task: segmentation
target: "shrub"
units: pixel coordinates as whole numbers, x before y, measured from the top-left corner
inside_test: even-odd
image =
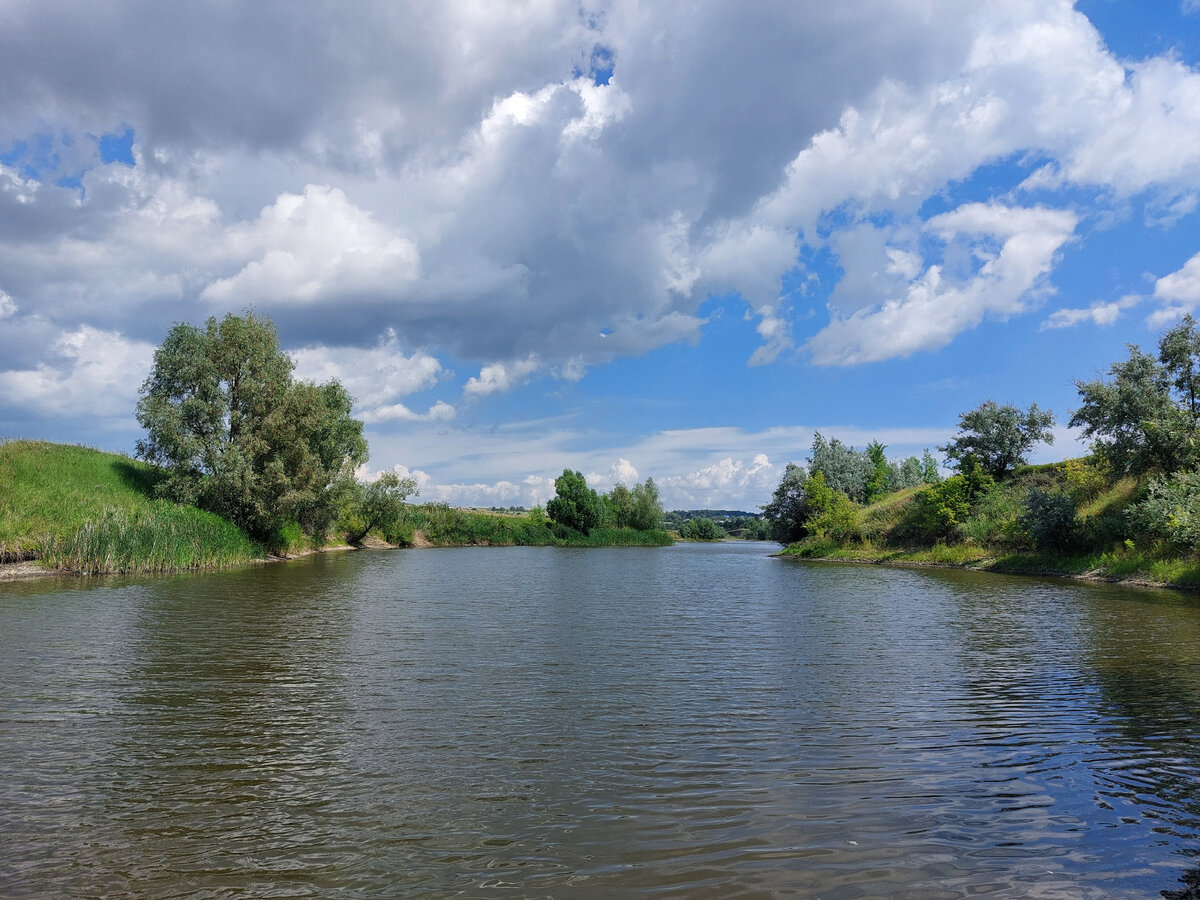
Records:
[[[680,526],[680,536],[686,539],[702,541],[716,541],[724,538],[725,534],[719,525],[710,518],[702,517],[698,517],[687,520]]]
[[[1070,497],[1062,493],[1033,489],[1029,493],[1025,502],[1025,509],[1018,521],[1023,529],[1028,533],[1035,548],[1040,551],[1069,551],[1078,546],[1080,534],[1079,524],[1075,510],[1075,506]]]
[[[1200,472],[1192,471],[1169,476],[1162,475],[1151,478],[1146,489],[1146,496],[1131,507],[1130,523],[1137,534],[1167,543],[1176,549],[1195,550],[1200,543]]]
[[[856,506],[850,499],[840,492],[834,492],[824,510],[810,523],[810,529],[814,534],[831,539],[841,545],[861,539]]]

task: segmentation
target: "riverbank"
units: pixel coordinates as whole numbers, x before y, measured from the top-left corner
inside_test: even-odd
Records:
[[[898,491],[864,507],[844,502],[837,512],[805,522],[803,537],[783,551],[783,555],[800,558],[902,566],[925,566],[1174,588],[1193,592],[1200,591],[1200,558],[1194,545],[1162,530],[1163,519],[1184,521],[1185,515],[1148,507],[1152,479],[1127,476],[1113,479],[1102,466],[1088,458],[1022,468],[1001,483],[979,478],[975,484],[960,474],[937,484]]]
[[[201,509],[157,499],[154,488],[163,477],[162,470],[127,457],[83,447],[38,441],[9,441],[0,444],[0,556],[0,580],[8,581],[51,574],[149,574],[226,569],[344,547],[345,528],[335,526],[326,544],[302,534],[297,526],[283,529],[278,545],[264,546],[227,520]],[[540,511],[521,515],[458,509],[439,504],[407,505],[393,533],[368,535],[361,545],[375,547],[556,546],[570,547],[669,546],[674,539],[664,531],[639,531],[628,528],[598,528],[584,534],[548,520]]]
[[[818,562],[832,562],[905,568],[931,568],[964,570],[1006,575],[1065,578],[1082,581],[1121,584],[1136,587],[1164,588],[1200,594],[1200,565],[1190,561],[1174,559],[1161,560],[1130,550],[1075,556],[1054,556],[1049,554],[1019,553],[995,554],[981,547],[937,545],[931,548],[904,549],[867,547],[831,547],[814,544],[796,545],[783,550],[776,556]]]

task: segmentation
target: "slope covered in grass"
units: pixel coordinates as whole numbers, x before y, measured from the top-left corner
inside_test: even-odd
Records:
[[[0,561],[38,559],[53,567],[79,572],[150,572],[223,567],[247,562],[261,555],[261,549],[230,521],[200,510],[152,498],[157,469],[126,457],[87,448],[36,441],[14,441],[0,444]]]
[[[1025,467],[1007,481],[992,485],[971,502],[969,513],[942,531],[929,532],[928,499],[937,486],[906,489],[855,511],[853,527],[838,535],[812,534],[786,549],[783,554],[805,558],[978,568],[1007,573],[1076,576],[1144,582],[1191,588],[1200,587],[1200,552],[1152,539],[1138,523],[1137,505],[1145,496],[1145,482],[1128,476],[1113,480],[1103,478],[1090,460],[1071,460],[1047,465]],[[1066,517],[1046,523],[1030,510],[1030,497],[1038,493],[1069,500]]]

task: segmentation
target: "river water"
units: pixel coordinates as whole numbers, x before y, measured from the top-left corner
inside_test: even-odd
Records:
[[[93,897],[823,897],[1156,897],[1200,858],[1200,600],[1164,592],[960,573],[798,563],[769,557],[768,543],[606,550],[526,548],[337,553],[228,573],[140,579],[50,580],[0,585],[0,896]]]

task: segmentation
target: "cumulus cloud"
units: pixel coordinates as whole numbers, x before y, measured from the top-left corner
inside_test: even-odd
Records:
[[[768,497],[779,480],[781,470],[772,464],[764,453],[754,454],[751,463],[726,457],[713,464],[685,474],[669,476],[663,479],[662,487],[671,494],[679,505],[686,508],[721,508],[720,504],[732,497],[741,499],[749,496]]]
[[[424,414],[415,413],[397,399],[430,388],[447,374],[440,362],[430,354],[418,351],[406,356],[394,331],[388,329],[373,348],[310,346],[290,352],[295,364],[294,374],[297,379],[319,382],[337,379],[355,398],[355,414],[368,424],[399,421],[444,420],[454,417],[455,409],[440,399]]]
[[[53,342],[49,359],[32,369],[0,371],[0,392],[7,405],[23,409],[36,418],[86,415],[131,420],[142,378],[149,372],[155,347],[147,343],[129,340],[120,334],[84,327],[62,334]]]
[[[540,363],[535,355],[525,359],[506,363],[496,363],[483,367],[478,376],[471,377],[464,386],[464,395],[468,397],[482,397],[493,393],[507,391],[516,386],[523,383],[539,369]]]
[[[228,229],[227,240],[237,253],[246,253],[251,259],[236,274],[210,283],[200,293],[201,299],[225,308],[256,302],[271,304],[307,304],[334,298],[385,294],[418,277],[418,253],[412,242],[391,232],[349,201],[340,189],[308,184],[303,194],[283,194],[253,222]]]
[[[1041,285],[1058,251],[1072,236],[1078,219],[1071,211],[1041,208],[1017,208],[994,204],[972,203],[929,219],[924,231],[940,240],[946,250],[944,262],[932,265],[904,284],[918,266],[909,252],[887,253],[884,272],[853,280],[886,285],[891,292],[872,304],[861,294],[835,301],[849,304],[849,316],[833,310],[833,321],[806,344],[817,364],[850,365],[887,359],[940,348],[965,329],[976,327],[986,316],[1005,317],[1024,311],[1030,294]],[[960,249],[958,264],[970,266],[965,274],[954,272],[952,250]]]
[[[544,376],[572,381],[614,360],[705,337],[708,298],[738,295],[756,335],[742,352],[751,365],[778,365],[802,347],[817,364],[859,365],[938,349],[981,323],[1025,314],[1050,292],[1059,255],[1096,220],[1129,204],[1160,229],[1194,218],[1200,188],[1200,73],[1174,55],[1122,61],[1070,0],[1025,0],[739,4],[602,0],[591,5],[361,2],[350,16],[336,4],[295,9],[267,4],[167,5],[147,16],[143,1],[11,0],[0,33],[0,261],[3,327],[34,315],[46,333],[115,335],[135,346],[160,341],[171,323],[254,305],[275,317],[304,377],[343,379],[369,424],[446,428],[454,407],[433,395],[449,361],[473,374],[461,389],[471,407]],[[23,372],[30,391],[69,378],[81,362],[53,344],[2,336],[10,377]],[[671,463],[675,475],[780,454],[774,445],[742,445]],[[1165,316],[1198,306],[1187,265],[1155,286]],[[1051,313],[1047,327],[1112,320],[1121,302]],[[133,164],[103,151],[102,137],[131,134]],[[823,283],[812,258],[827,253],[841,274]],[[129,369],[111,394],[132,397],[142,374]],[[626,457],[643,473],[657,471],[631,449]],[[586,464],[604,473],[611,452]]]
[[[1085,323],[1089,323],[1101,326],[1108,326],[1116,322],[1124,311],[1138,305],[1144,298],[1137,295],[1127,295],[1116,301],[1108,302],[1097,302],[1086,308],[1064,308],[1055,310],[1041,326],[1042,330],[1073,327]]]

